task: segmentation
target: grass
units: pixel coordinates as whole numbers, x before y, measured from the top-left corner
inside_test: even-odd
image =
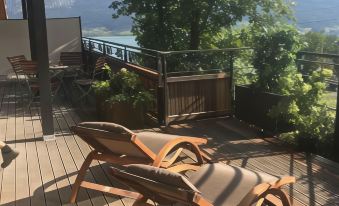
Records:
[[[337,92],[333,92],[327,91],[324,96],[323,99],[326,105],[333,108],[336,108],[337,98]]]

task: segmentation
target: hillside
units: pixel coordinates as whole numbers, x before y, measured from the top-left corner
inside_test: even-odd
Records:
[[[114,21],[111,17],[113,10],[108,8],[112,0],[45,0],[46,4],[46,13],[48,17],[57,17],[80,16],[82,17],[82,22],[85,35],[99,36],[97,35],[107,36],[119,34],[125,34],[129,32],[131,27],[132,22],[130,17],[125,17],[115,20]],[[339,0],[296,0],[296,6],[295,8],[298,25],[301,29],[320,31],[326,31],[326,32],[339,35],[339,17],[338,13],[339,7]],[[9,16],[13,18],[20,18],[21,14],[21,0],[11,0],[6,2],[8,2]]]
[[[298,26],[301,28],[309,28],[315,31],[324,31],[328,33],[339,35],[339,17],[338,13],[339,7],[339,0],[296,0],[297,4],[295,8],[295,13],[297,20]]]

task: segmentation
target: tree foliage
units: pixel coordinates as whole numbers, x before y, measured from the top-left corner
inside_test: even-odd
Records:
[[[291,17],[290,3],[285,0],[173,0],[114,0],[110,6],[115,11],[113,18],[129,15],[132,16],[134,23],[132,29],[133,34],[136,35],[139,46],[161,50],[178,50],[189,49],[210,48],[213,41],[213,36],[225,29],[235,25],[242,20],[247,20],[251,23],[259,24],[269,21],[273,22],[278,18],[285,18]]]
[[[297,51],[298,52],[303,45],[300,40],[300,36],[295,27],[288,25],[275,25],[256,32],[253,36],[253,45],[254,53],[252,62],[258,76],[258,80],[255,84],[256,87],[262,91],[267,92],[273,92],[283,94],[290,90],[286,87],[293,84],[293,79],[289,78],[291,73],[293,73]]]

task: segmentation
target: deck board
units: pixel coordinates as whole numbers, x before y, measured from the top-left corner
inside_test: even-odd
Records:
[[[25,91],[22,85],[12,82],[5,82],[0,81],[0,139],[6,142],[20,151],[20,156],[7,168],[0,171],[0,205],[10,206],[69,205],[68,200],[78,170],[92,148],[70,131],[71,127],[85,120],[93,120],[91,116],[81,114],[67,102],[55,104],[53,109],[56,140],[46,142],[42,140],[41,124],[38,104],[33,104],[30,109],[25,107],[26,103]],[[308,205],[312,206],[325,205],[339,205],[339,165],[317,156],[295,152],[291,149],[284,146],[271,137],[262,137],[252,128],[243,123],[231,118],[220,118],[175,125],[165,128],[166,132],[174,134],[209,138],[209,144],[205,149],[214,159],[225,163],[275,175],[294,175],[298,181],[295,185],[286,188],[293,200],[295,205]],[[83,206],[101,205],[122,206],[132,206],[133,201],[127,198],[123,198],[85,189],[80,189],[76,205]],[[109,164],[94,160],[86,176],[86,180],[110,186],[121,186],[109,173]],[[181,162],[191,162],[195,158],[183,158]],[[158,128],[151,128],[150,131],[165,132]]]

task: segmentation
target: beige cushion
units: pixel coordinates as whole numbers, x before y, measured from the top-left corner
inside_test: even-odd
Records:
[[[221,206],[238,205],[251,189],[257,185],[264,182],[275,182],[278,178],[267,174],[250,171],[242,168],[216,163],[218,164],[207,164],[202,167],[189,178],[190,182],[196,186],[202,194],[202,196],[208,200],[216,206]]]
[[[126,183],[146,197],[150,198],[161,204],[168,204],[175,203],[179,199],[186,201],[192,201],[195,193],[200,193],[198,189],[192,184],[183,176],[181,174],[168,171],[168,170],[151,166],[139,164],[132,164],[120,169],[116,167],[112,167],[114,175],[121,179],[124,179]],[[168,196],[173,198],[163,198],[163,195]]]
[[[106,122],[84,122],[77,125],[83,128],[88,129],[88,132],[81,132],[81,133],[74,131],[78,135],[84,140],[98,151],[105,153],[109,152],[118,155],[124,155],[141,158],[146,158],[146,155],[141,151],[133,144],[131,142],[131,138],[134,133],[130,130],[120,125],[112,123]],[[107,134],[104,139],[100,134],[102,131],[110,133],[107,139]],[[93,131],[94,128],[97,131]]]
[[[144,178],[150,179],[154,181],[160,182],[176,188],[180,188],[197,192],[199,192],[199,191],[187,178],[182,175],[178,173],[172,172],[168,170],[147,165],[139,164],[132,164],[127,166],[126,167],[126,171],[133,174],[140,176]]]
[[[176,135],[172,135],[160,133],[150,132],[139,132],[141,133],[136,133],[137,138],[142,141],[142,143],[146,145],[149,149],[151,149],[153,153],[158,154],[163,147],[170,141],[174,139],[176,139],[181,136]]]
[[[133,132],[132,131],[118,124],[107,122],[83,122],[78,125],[78,126],[95,129],[107,131],[119,134],[131,134],[132,136]]]
[[[130,138],[134,133],[130,130],[120,125],[114,123],[106,122],[84,122],[77,125],[84,128],[106,131],[112,133],[112,138],[102,138],[98,135],[82,134],[77,134],[84,140],[96,148],[104,147],[109,151],[116,154],[125,155],[141,158],[145,158],[147,156],[130,142]],[[152,132],[141,132],[136,134],[137,138],[147,147],[155,154],[157,155],[164,146],[170,141],[174,139],[178,138],[178,136]],[[115,136],[114,134],[121,136],[121,135],[126,136],[126,141],[122,141]],[[174,151],[165,158],[165,161],[173,157]],[[99,143],[100,145],[96,144]]]

